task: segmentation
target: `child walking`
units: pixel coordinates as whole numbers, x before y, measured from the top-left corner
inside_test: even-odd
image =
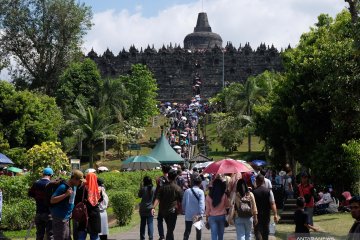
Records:
[[[308,216],[306,212],[304,212],[305,203],[305,199],[302,197],[298,197],[300,198],[297,198],[296,204],[298,208],[295,212],[294,215],[295,228],[295,232],[296,238],[299,237],[309,237],[310,235],[310,229],[314,231],[318,231],[315,227],[309,224],[308,220]]]

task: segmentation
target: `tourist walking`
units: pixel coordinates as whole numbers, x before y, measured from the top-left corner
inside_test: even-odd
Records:
[[[99,234],[101,231],[101,225],[100,210],[99,206],[103,199],[101,193],[100,189],[97,182],[97,177],[95,173],[88,173],[86,176],[86,180],[85,184],[78,189],[78,193],[76,195],[75,201],[75,205],[81,202],[85,203],[87,210],[88,221],[83,221],[78,223],[78,240],[85,240],[88,233],[90,236],[90,240],[99,240]]]
[[[236,189],[234,205],[234,209],[235,209],[233,218],[234,218],[235,227],[236,227],[237,240],[250,240],[251,232],[253,224],[256,225],[258,221],[257,216],[257,208],[254,195],[249,190],[244,180],[245,179],[239,179],[236,185]]]
[[[101,231],[99,234],[100,240],[107,240],[107,236],[109,235],[108,218],[107,211],[106,209],[108,208],[109,198],[107,194],[106,193],[104,184],[103,180],[102,180],[98,178],[98,184],[101,191],[102,200],[99,205],[101,222]]]
[[[152,209],[153,209],[153,205],[155,193],[155,188],[153,187],[152,180],[150,177],[146,176],[143,178],[143,182],[141,187],[138,193],[138,197],[141,198],[140,206],[139,209],[139,213],[141,218],[140,227],[140,238],[141,240],[145,240],[145,232],[146,224],[148,227],[148,234],[149,240],[153,240],[153,232],[154,234],[153,225],[153,219],[154,217]]]
[[[157,196],[157,194],[162,186],[167,185],[169,182],[168,177],[168,173],[171,169],[172,168],[168,165],[163,165],[162,167],[162,171],[163,175],[159,177],[156,181],[156,187],[155,196]],[[157,218],[157,225],[159,237],[159,240],[164,240],[165,238],[164,230],[163,225],[163,217],[161,214],[161,212],[159,212]]]
[[[166,184],[161,187],[160,188],[156,196],[156,199],[154,203],[154,208],[152,211],[154,216],[156,207],[159,206],[159,213],[164,219],[166,223],[167,227],[166,240],[174,240],[174,231],[176,224],[178,211],[180,211],[179,206],[181,206],[182,199],[183,195],[183,191],[176,183],[177,172],[175,170],[171,169],[168,173],[169,184]]]
[[[304,198],[305,202],[305,206],[304,211],[307,213],[309,221],[307,222],[311,225],[313,225],[313,216],[315,203],[314,198],[315,190],[313,185],[309,183],[309,175],[305,172],[304,171],[301,175],[301,182],[298,186],[299,191],[299,196]]]
[[[292,171],[291,169],[287,169],[286,174],[283,179],[283,184],[282,184],[284,188],[285,194],[284,202],[285,201],[288,199],[293,199],[294,197],[293,183],[292,178]]]
[[[256,204],[258,213],[258,223],[254,226],[254,230],[255,236],[257,240],[268,240],[269,231],[270,217],[271,209],[274,214],[274,221],[277,222],[278,220],[277,211],[273,193],[267,188],[263,186],[264,181],[264,177],[261,173],[256,176],[256,186],[258,186],[253,192],[255,199]]]
[[[306,237],[310,237],[310,229],[317,231],[317,229],[311,225],[309,224],[308,219],[307,213],[304,210],[305,205],[305,201],[303,197],[299,197],[296,201],[297,209],[294,214],[295,230],[295,237],[301,239],[299,238]]]
[[[49,207],[49,205],[45,189],[46,186],[50,181],[53,174],[53,170],[49,167],[43,169],[42,178],[33,183],[32,187],[30,188],[28,193],[29,197],[35,198],[36,206],[35,224],[36,226],[36,240],[43,240],[46,234],[46,239],[53,239],[52,223],[52,219]]]
[[[65,182],[60,183],[60,184],[55,191],[52,196],[50,201],[51,205],[50,210],[52,216],[52,220],[53,234],[54,240],[66,240],[70,239],[70,232],[69,221],[72,211],[74,207],[74,203],[77,187],[84,181],[83,173],[78,170],[73,170],[73,171],[69,180]]]
[[[200,175],[193,178],[193,187],[186,190],[183,197],[182,203],[182,207],[185,213],[185,230],[183,240],[188,240],[191,233],[192,226],[194,220],[196,221],[201,220],[204,215],[205,211],[205,198],[204,191],[200,189],[202,183],[202,179]],[[196,229],[196,240],[201,240],[201,229]]]
[[[206,198],[206,221],[209,225],[211,233],[211,240],[224,240],[224,231],[225,227],[227,210],[226,209],[230,208],[230,204],[227,195],[225,194],[226,190],[226,183],[219,178],[218,178],[213,181],[212,187],[209,194]]]
[[[351,214],[355,221],[350,230],[348,235],[347,240],[356,240],[360,239],[360,196],[355,196],[350,200],[350,204]]]

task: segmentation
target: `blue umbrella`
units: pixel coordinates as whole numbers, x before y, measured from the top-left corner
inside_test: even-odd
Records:
[[[15,164],[10,160],[12,159],[10,159],[5,155],[0,153],[0,164]]]
[[[262,166],[267,165],[267,162],[263,160],[253,160],[251,163],[256,166]]]

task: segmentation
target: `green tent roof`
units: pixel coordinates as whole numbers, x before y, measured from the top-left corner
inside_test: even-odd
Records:
[[[149,155],[157,160],[162,164],[176,164],[183,163],[184,159],[172,148],[164,135],[162,135],[160,139],[157,143],[155,147]]]

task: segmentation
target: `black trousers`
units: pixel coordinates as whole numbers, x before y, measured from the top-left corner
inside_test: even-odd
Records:
[[[258,214],[258,223],[254,228],[254,232],[256,240],[268,240],[269,232],[270,216],[259,216]]]
[[[177,214],[176,212],[174,213],[170,213],[166,216],[164,218],[165,221],[167,226],[166,240],[174,240],[174,232],[176,224],[177,218]]]
[[[185,230],[183,240],[188,240],[191,233],[192,227],[193,222],[191,221],[185,221]],[[196,227],[196,240],[201,240],[201,230],[198,230]]]

